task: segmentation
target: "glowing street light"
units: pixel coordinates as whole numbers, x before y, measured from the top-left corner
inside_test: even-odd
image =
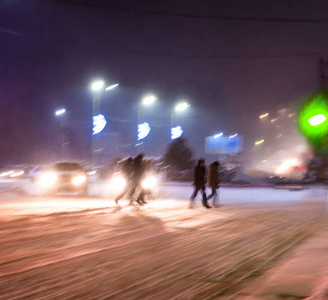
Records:
[[[213,136],[215,137],[213,138],[218,138],[224,135],[223,134],[222,132]]]
[[[151,95],[146,97],[142,100],[142,104],[147,106],[152,104],[153,103],[157,100],[157,97],[153,95]]]
[[[186,102],[180,102],[182,103],[178,103],[175,107],[175,111],[179,112],[184,110],[190,106],[190,104]]]
[[[64,114],[66,111],[66,109],[62,108],[64,109],[57,110],[55,113],[56,116],[60,116]]]
[[[256,140],[255,145],[259,145],[263,143],[264,141],[264,139],[258,141],[257,142]]]
[[[238,134],[236,132],[236,134],[229,136],[229,139],[236,137],[237,137]]]
[[[93,82],[92,81],[91,88],[94,92],[98,92],[102,90],[104,88],[105,84],[106,83],[102,80],[97,80]]]
[[[268,113],[266,113],[259,116],[260,120],[261,119],[266,117],[270,114]]]

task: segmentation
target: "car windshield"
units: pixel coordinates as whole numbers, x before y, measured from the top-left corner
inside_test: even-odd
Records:
[[[70,171],[83,170],[83,168],[80,164],[76,163],[58,163],[53,166],[53,168],[57,171]]]

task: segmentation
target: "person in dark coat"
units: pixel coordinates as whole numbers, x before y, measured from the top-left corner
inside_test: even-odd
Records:
[[[207,208],[211,208],[211,206],[209,206],[207,202],[207,198],[205,190],[205,176],[206,172],[205,161],[204,159],[199,159],[198,163],[194,170],[193,182],[194,190],[192,195],[191,195],[189,208],[193,208],[193,202],[197,194],[201,189],[202,193],[202,202],[203,206]]]
[[[145,170],[145,166],[143,162],[143,160],[144,155],[140,154],[134,158],[132,166],[133,171],[132,174],[132,180],[130,196],[130,205],[132,205],[133,201],[133,197],[136,190],[140,190],[140,192],[137,198],[137,203],[141,205],[145,204],[146,203],[144,199],[144,192],[141,183],[144,176]]]
[[[131,183],[133,171],[132,166],[133,159],[130,157],[129,157],[124,164],[124,165],[121,170],[121,172],[123,176],[126,181],[126,185],[124,189],[121,194],[118,195],[115,199],[116,204],[118,205],[118,201],[122,198],[127,194],[131,187]]]
[[[219,187],[220,181],[218,169],[219,167],[219,163],[220,162],[216,161],[212,163],[211,163],[209,167],[208,177],[207,178],[208,182],[208,187],[210,187],[212,191],[211,190],[211,194],[208,196],[208,200],[212,198],[213,196],[213,199],[212,206],[217,207],[219,206],[216,203],[217,194],[217,190]]]

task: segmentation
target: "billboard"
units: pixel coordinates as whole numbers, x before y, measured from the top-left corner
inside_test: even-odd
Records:
[[[216,137],[214,136],[209,136],[211,137],[206,137],[205,142],[205,153],[208,154],[237,154],[241,152],[242,152],[243,140],[244,139],[240,136],[235,136],[231,137],[221,136]]]

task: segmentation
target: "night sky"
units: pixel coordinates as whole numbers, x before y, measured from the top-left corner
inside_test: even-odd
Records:
[[[92,104],[91,80],[102,77],[109,84],[118,82],[120,86],[116,89],[105,93],[101,99],[101,112],[106,116],[108,123],[104,134],[119,133],[119,153],[124,156],[135,154],[137,116],[138,106],[143,96],[150,92],[158,96],[158,103],[144,112],[146,118],[153,127],[146,144],[146,155],[162,155],[170,138],[170,122],[173,105],[182,98],[191,104],[190,109],[179,116],[179,121],[184,129],[184,135],[197,156],[204,156],[204,137],[220,132],[230,135],[235,133],[244,136],[246,153],[258,136],[259,118],[260,113],[277,111],[279,105],[293,107],[314,93],[320,87],[318,59],[328,54],[328,1],[293,1],[289,0],[273,1],[192,1],[167,0],[155,1],[138,1],[132,0],[116,1],[84,0],[80,1],[0,0],[0,163],[57,159],[60,148],[60,124],[54,113],[56,109],[63,107],[67,109],[66,126],[71,142],[70,151],[77,158],[88,159],[90,155]]]

